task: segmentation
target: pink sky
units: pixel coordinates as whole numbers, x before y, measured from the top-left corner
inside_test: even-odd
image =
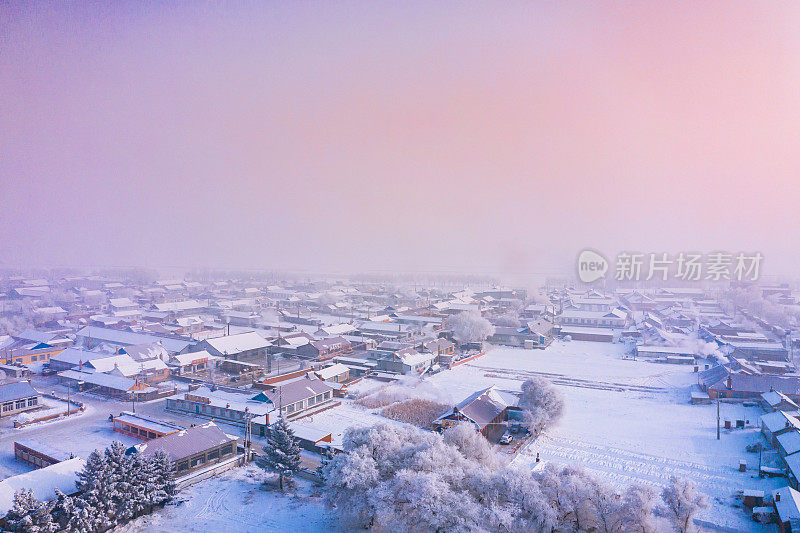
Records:
[[[650,3],[646,5],[497,3],[275,3],[245,7],[80,6],[0,6],[0,264],[42,264],[248,267],[364,270],[368,269],[530,272],[570,267],[579,249],[658,251],[763,251],[766,273],[793,273],[798,260],[800,185],[800,5],[793,3]]]

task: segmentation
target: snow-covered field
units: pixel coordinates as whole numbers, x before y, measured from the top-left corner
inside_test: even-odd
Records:
[[[430,377],[426,380],[457,401],[478,389],[494,385],[502,389],[518,391],[523,380],[532,375],[543,375],[564,392],[566,408],[562,421],[517,457],[513,463],[524,469],[533,466],[537,452],[542,460],[563,464],[580,464],[615,485],[622,486],[635,482],[658,487],[667,483],[672,474],[695,480],[710,497],[712,505],[701,517],[708,522],[743,531],[772,531],[749,520],[743,509],[732,508],[734,491],[745,489],[769,490],[786,484],[785,480],[756,478],[758,455],[745,452],[745,446],[762,438],[756,427],[761,409],[721,404],[721,419],[748,419],[751,426],[743,430],[722,431],[720,441],[716,440],[716,405],[693,406],[688,403],[689,388],[697,381],[691,367],[622,359],[622,345],[574,341],[555,343],[544,350],[527,350],[497,347],[476,361]],[[740,458],[748,461],[748,472],[742,473],[737,470]]]
[[[189,487],[180,493],[176,502],[151,515],[140,518],[117,530],[122,533],[183,531],[192,532],[223,532],[316,531],[345,530],[338,522],[335,512],[325,507],[319,493],[311,493],[311,484],[305,484],[293,495],[284,495],[262,488],[263,470],[253,465],[239,468]]]

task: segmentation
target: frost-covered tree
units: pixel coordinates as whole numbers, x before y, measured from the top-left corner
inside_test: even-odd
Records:
[[[560,533],[575,532],[598,533],[658,532],[653,512],[654,492],[634,485],[621,494],[580,468],[547,466],[534,472],[502,466],[501,460],[486,458],[487,450],[472,437],[477,433],[467,425],[451,429],[443,436],[409,427],[380,425],[347,430],[343,442],[343,453],[336,455],[324,468],[327,502],[358,522],[358,527],[402,531],[488,531]]]
[[[696,483],[687,479],[671,477],[669,486],[664,488],[661,495],[664,505],[660,509],[662,513],[668,520],[675,530],[681,533],[691,533],[697,531],[694,520],[698,512],[708,506],[707,497],[699,491]]]
[[[656,518],[654,513],[656,492],[648,486],[635,484],[628,487],[624,493],[621,512],[622,514],[622,521],[625,526],[625,531],[629,531],[633,533],[656,533],[657,529]]]
[[[452,329],[455,340],[462,344],[469,343],[482,342],[494,333],[494,326],[477,311],[464,311],[447,319],[446,324],[448,328]]]
[[[559,421],[563,415],[564,407],[563,395],[548,381],[538,376],[527,380],[522,385],[522,392],[518,406],[523,410],[523,418],[526,425],[534,436],[538,436],[546,429]]]
[[[125,446],[118,442],[114,442],[102,453],[96,450],[91,453],[83,470],[78,473],[78,482],[79,496],[73,499],[66,529],[70,531],[83,532],[101,532],[128,521],[166,503],[175,493],[172,466],[168,458],[160,453],[143,456],[137,454],[127,455]]]
[[[57,526],[57,530],[65,530],[72,519],[77,513],[77,508],[74,500],[71,496],[67,495],[58,489],[55,489],[55,495],[56,497],[53,503],[51,512],[53,521]]]
[[[382,503],[378,510],[382,516],[380,523],[393,524],[397,528],[408,531],[469,531],[478,523],[479,507],[467,495],[453,490],[453,486],[437,472],[418,471],[407,469],[402,469],[396,473],[391,482],[380,485],[377,496]]]
[[[278,472],[280,489],[284,490],[284,477],[293,475],[300,469],[300,446],[287,422],[281,417],[278,421],[271,425],[267,437],[267,443],[263,448],[265,454],[259,461],[259,465],[266,469]]]
[[[474,461],[483,466],[494,468],[499,465],[499,459],[489,443],[470,423],[463,422],[455,425],[447,429],[443,432],[443,439],[445,443],[454,446],[468,459]]]
[[[12,509],[7,514],[5,518],[6,522],[6,530],[18,533],[51,533],[57,531],[57,525],[53,523],[48,504],[37,500],[31,489],[23,489],[14,493]]]
[[[144,492],[147,504],[146,508],[149,513],[153,507],[162,505],[172,499],[176,493],[175,473],[174,465],[170,459],[164,452],[159,451],[149,457],[147,472],[147,481]]]

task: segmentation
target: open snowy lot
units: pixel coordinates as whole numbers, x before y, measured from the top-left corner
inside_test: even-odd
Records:
[[[735,491],[745,489],[769,490],[786,484],[784,479],[757,479],[758,454],[746,453],[745,445],[761,440],[757,427],[761,409],[721,404],[721,420],[749,420],[750,428],[722,432],[720,441],[716,440],[716,405],[695,406],[688,403],[689,388],[697,382],[692,367],[622,359],[623,345],[574,341],[556,342],[544,350],[528,350],[497,347],[478,360],[427,378],[426,382],[457,402],[478,389],[494,385],[501,389],[517,391],[528,376],[539,375],[551,380],[564,393],[566,406],[564,417],[558,425],[516,457],[514,464],[524,468],[533,466],[537,452],[542,460],[562,464],[580,464],[615,485],[622,486],[635,482],[658,487],[667,483],[671,475],[693,478],[710,497],[712,507],[702,514],[702,519],[716,525],[743,531],[772,531],[772,526],[764,527],[750,521],[744,510],[731,507],[737,503],[733,497]],[[748,460],[748,472],[742,473],[737,470],[740,459]]]
[[[254,465],[230,471],[218,477],[207,480],[187,488],[178,495],[176,502],[151,515],[142,517],[119,529],[124,533],[165,531],[210,532],[218,531],[239,532],[292,531],[319,531],[342,530],[335,513],[325,507],[319,493],[309,493],[312,485],[306,483],[292,495],[285,495],[262,488],[263,470]]]

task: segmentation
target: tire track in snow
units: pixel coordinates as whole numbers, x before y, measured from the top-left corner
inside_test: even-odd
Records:
[[[616,485],[627,485],[633,481],[656,487],[665,486],[671,476],[684,477],[695,480],[707,492],[715,496],[728,496],[732,487],[741,482],[741,475],[737,476],[733,468],[713,467],[699,463],[668,458],[565,438],[543,436],[535,444],[524,451],[524,455],[533,456],[538,452],[542,459],[561,464],[581,464],[587,469],[596,472]]]

